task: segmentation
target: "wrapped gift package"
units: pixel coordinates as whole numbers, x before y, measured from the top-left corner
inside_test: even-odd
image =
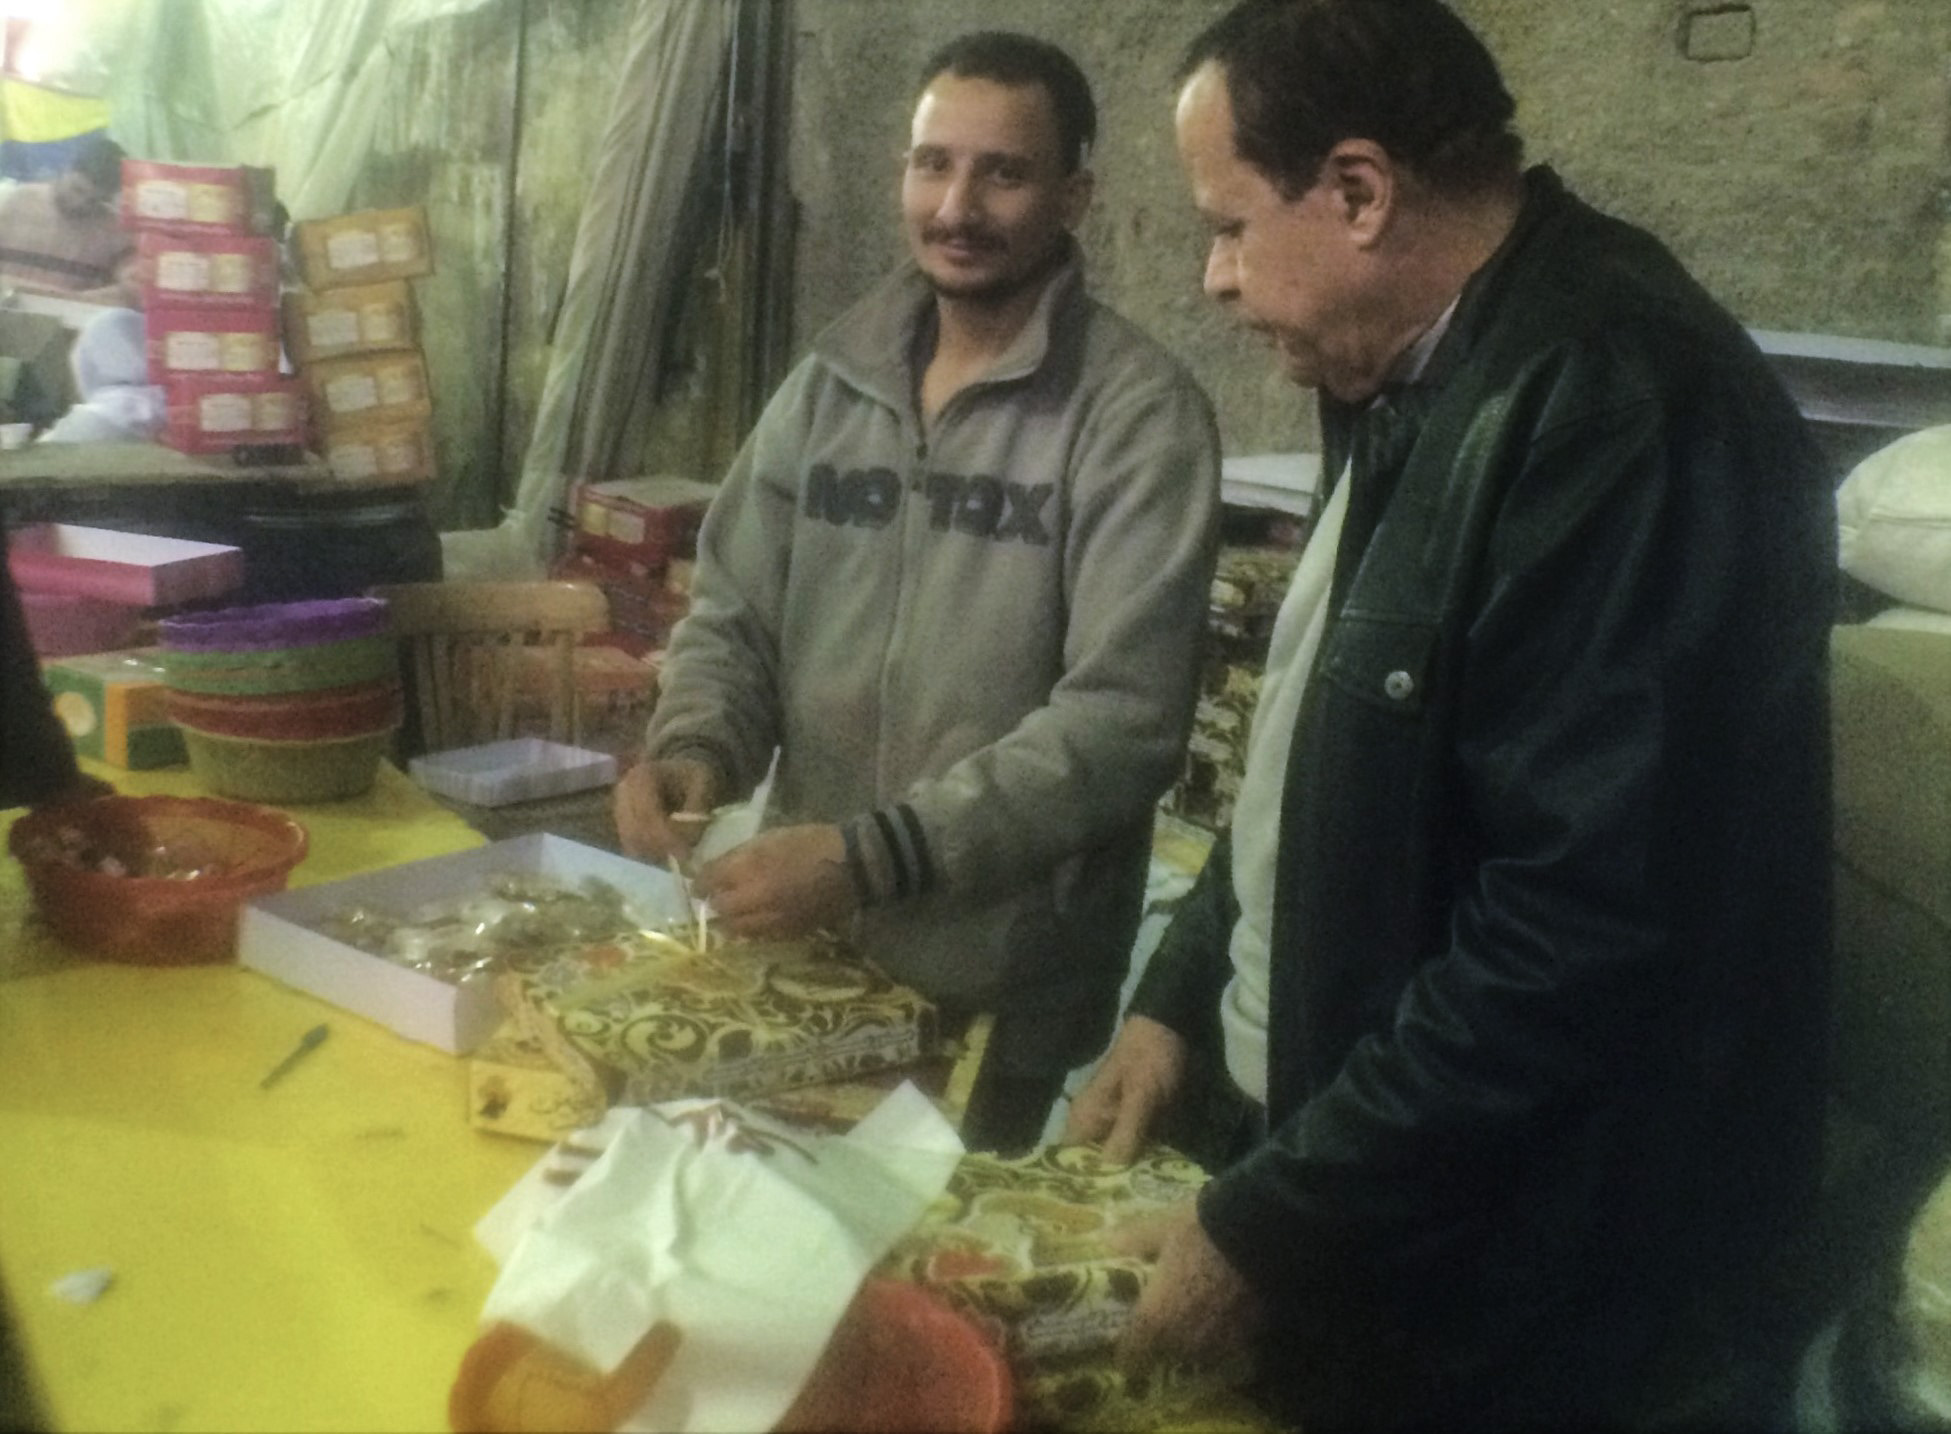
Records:
[[[410,349],[417,347],[418,323],[411,286],[404,280],[315,291],[295,291],[284,297],[285,337],[294,362],[301,364],[358,353]]]
[[[242,445],[303,445],[307,436],[305,390],[298,380],[273,374],[177,374],[166,385],[166,420],[159,440],[168,446],[193,455],[227,453]]]
[[[153,383],[165,383],[184,374],[278,374],[281,354],[278,311],[275,306],[236,306],[157,303],[146,310],[149,377]]]
[[[274,202],[274,171],[253,166],[210,166],[124,158],[121,209],[123,226],[134,231],[157,229],[185,232],[269,235]]]
[[[937,1012],[919,993],[893,982],[829,937],[776,942],[728,941],[701,951],[654,932],[562,954],[497,977],[503,1000],[522,1032],[581,1084],[599,1082],[615,1105],[644,1105],[687,1096],[751,1097],[907,1066],[933,1054],[938,1040]]]
[[[1209,1177],[1197,1164],[1168,1148],[1154,1146],[1129,1166],[1111,1165],[1091,1146],[1048,1146],[1015,1159],[974,1152],[964,1156],[944,1193],[878,1266],[879,1273],[924,1285],[985,1326],[1008,1358],[1019,1394],[1018,1426],[1120,1429],[1152,1428],[1155,1418],[1197,1396],[1201,1409],[1217,1408],[1212,1395],[1235,1380],[1237,1373],[1155,1376],[1143,1388],[1131,1388],[1115,1366],[1114,1351],[1150,1273],[1151,1262],[1112,1250],[1107,1237],[1125,1219],[1162,1212],[1194,1196]]]
[[[243,551],[234,546],[61,523],[43,523],[23,527],[10,534],[7,554],[11,575],[21,589],[69,594],[140,607],[168,606],[224,596],[242,586],[244,575]]]
[[[424,276],[434,269],[424,208],[416,207],[364,211],[297,223],[293,231],[301,271],[306,287],[317,290]]]
[[[521,897],[496,898],[494,890],[511,885],[554,893],[594,886],[611,894],[630,922],[657,930],[689,918],[673,877],[661,869],[552,835],[535,834],[247,902],[239,919],[239,961],[245,965],[442,1050],[463,1055],[486,1043],[505,1019],[494,987],[495,967],[469,960],[434,960],[432,932],[414,925],[420,919],[455,927],[451,910],[469,902],[520,908]],[[347,939],[358,928],[403,927],[423,954],[376,954]],[[556,922],[545,922],[529,934],[528,959],[544,961],[553,956]],[[558,944],[580,951],[589,942],[565,930]]]
[[[200,234],[147,229],[137,235],[138,272],[146,308],[187,303],[267,307],[277,304],[280,281],[280,262],[276,241],[267,236],[220,233]]]
[[[66,727],[77,753],[121,768],[133,770],[182,765],[187,759],[181,730],[168,719],[165,708],[167,694],[160,654],[155,648],[70,656],[45,664],[42,673],[56,714]]]
[[[551,1059],[539,1043],[522,1035],[513,1022],[506,1022],[468,1058],[469,1122],[476,1128],[544,1142],[564,1140],[602,1120],[608,1108],[607,1093],[592,1076],[580,1081]]]

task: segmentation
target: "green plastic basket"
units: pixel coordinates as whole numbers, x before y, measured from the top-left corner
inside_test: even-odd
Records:
[[[369,789],[394,736],[391,728],[351,738],[322,741],[277,741],[224,737],[184,727],[183,731],[193,773],[208,790],[242,800],[273,803],[326,801],[358,795]]]
[[[162,658],[167,686],[184,692],[225,695],[265,695],[311,691],[375,681],[394,676],[398,656],[394,640],[386,636],[370,636],[299,647],[253,651],[165,651]]]

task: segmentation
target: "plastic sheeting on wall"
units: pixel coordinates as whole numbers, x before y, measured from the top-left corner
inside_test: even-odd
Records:
[[[109,104],[109,132],[133,156],[171,161],[268,165],[277,170],[279,195],[295,219],[342,213],[372,143],[380,96],[394,86],[398,38],[415,27],[507,0],[63,0],[59,5],[22,7],[34,13],[32,63],[41,83],[97,95]]]
[[[604,435],[588,431],[617,421],[613,406],[601,400],[621,384],[653,386],[662,328],[672,314],[677,247],[671,244],[692,175],[717,119],[737,10],[725,0],[648,0],[639,7],[619,81],[615,110],[598,153],[575,242],[563,305],[555,325],[556,339],[514,502],[496,528],[445,533],[442,539],[448,577],[497,579],[539,575],[547,565],[553,540],[550,511],[562,501],[572,454],[602,451]]]

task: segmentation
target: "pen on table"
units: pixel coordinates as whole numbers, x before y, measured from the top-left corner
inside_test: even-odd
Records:
[[[296,1047],[273,1068],[260,1082],[260,1089],[268,1088],[283,1076],[306,1054],[320,1045],[328,1035],[329,1027],[325,1024],[320,1024],[306,1032],[300,1039]]]

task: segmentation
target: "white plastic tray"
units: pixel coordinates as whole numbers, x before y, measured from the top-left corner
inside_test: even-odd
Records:
[[[615,782],[618,772],[614,756],[530,737],[444,751],[410,760],[409,774],[428,791],[486,808],[568,794]]]
[[[485,1042],[506,1016],[487,973],[478,973],[455,985],[337,941],[316,928],[332,915],[360,906],[403,913],[482,890],[496,873],[534,874],[568,882],[596,876],[620,890],[638,920],[662,925],[682,918],[687,906],[674,879],[664,870],[548,834],[537,834],[249,900],[239,914],[239,963],[384,1025],[404,1036],[461,1055]]]

